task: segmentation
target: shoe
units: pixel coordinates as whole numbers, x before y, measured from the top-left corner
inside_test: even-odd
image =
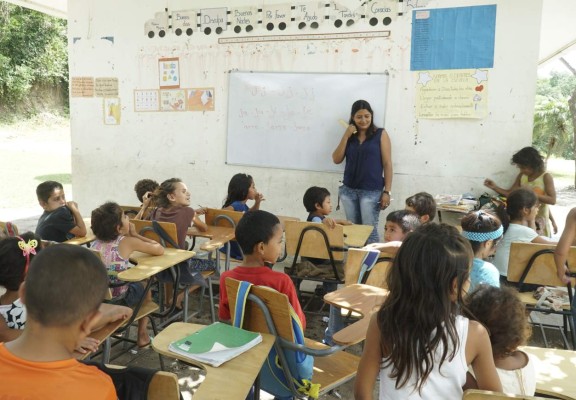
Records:
[[[138,349],[147,349],[151,347],[151,344],[154,337],[152,336],[150,336],[150,339],[146,344],[140,345],[137,344]]]

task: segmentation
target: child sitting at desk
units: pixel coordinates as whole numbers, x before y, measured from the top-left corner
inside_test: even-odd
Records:
[[[135,184],[134,189],[136,193],[137,197],[141,204],[141,208],[134,218],[135,219],[145,219],[150,213],[155,206],[156,206],[153,201],[153,194],[159,186],[158,182],[150,179],[141,179]]]
[[[405,210],[416,213],[419,217],[422,224],[428,223],[433,221],[435,217],[436,213],[436,203],[432,195],[423,191],[409,197],[405,201]]]
[[[186,240],[188,228],[195,226],[201,231],[207,231],[207,225],[197,217],[194,209],[190,207],[190,193],[186,185],[178,178],[173,178],[163,181],[154,194],[154,200],[158,206],[149,216],[149,220],[156,220],[162,222],[170,222],[176,225],[178,241],[178,245],[180,249],[187,249]],[[192,258],[178,266],[180,273],[180,283],[189,285],[189,293],[202,286],[206,287],[207,283],[200,273],[202,271],[212,271],[216,269],[216,264],[211,260]],[[181,310],[185,292],[181,292],[176,299],[176,309]],[[161,281],[171,281],[171,276],[170,278],[162,273],[158,275]],[[171,298],[168,289],[166,292],[167,298]]]
[[[36,234],[44,240],[48,241],[63,242],[74,237],[81,237],[86,236],[87,232],[85,224],[79,211],[77,203],[73,201],[66,202],[64,191],[61,183],[53,181],[45,181],[37,186],[36,193],[40,206],[45,210],[39,219],[36,229]]]
[[[307,189],[303,198],[303,204],[309,214],[307,218],[307,222],[315,222],[322,223],[333,229],[336,224],[345,225],[352,225],[352,222],[347,220],[333,219],[328,216],[332,211],[330,192],[326,188],[314,186]]]
[[[526,307],[518,297],[517,291],[512,288],[504,286],[500,288],[487,285],[480,285],[477,289],[469,293],[464,302],[466,307],[463,307],[464,312],[469,319],[476,320],[485,326],[490,334],[490,339],[494,361],[502,386],[502,392],[508,394],[533,396],[535,392],[536,381],[534,361],[528,354],[518,349],[519,346],[526,345],[531,333],[531,328],[526,315]],[[476,388],[477,383],[473,377],[469,376],[467,383],[467,388]]]
[[[81,246],[63,244],[48,247],[40,252],[31,263],[26,278],[26,282],[20,287],[19,296],[27,311],[27,321],[23,333],[16,339],[7,343],[0,343],[0,375],[3,381],[1,390],[4,397],[23,399],[56,398],[60,399],[117,400],[115,388],[110,377],[94,367],[81,364],[73,358],[73,352],[79,342],[86,338],[100,317],[99,307],[107,290],[107,279],[106,272],[97,256]]]
[[[12,237],[0,240],[0,285],[7,290],[0,298],[0,342],[12,341],[21,335],[26,323],[26,309],[19,296],[19,287],[25,279],[28,268],[35,255],[41,250],[41,239],[29,231],[20,236]],[[101,309],[102,317],[94,330],[99,329],[109,323],[130,317],[133,312],[128,307],[107,305]],[[76,347],[75,351],[82,355],[90,351],[96,351],[99,344],[99,340],[87,337]]]
[[[238,173],[233,176],[230,181],[228,187],[227,195],[222,208],[230,211],[243,212],[258,210],[262,201],[265,200],[263,195],[256,190],[255,184],[253,178],[249,175],[242,173]],[[225,244],[219,251],[225,254],[227,246],[230,246],[230,257],[237,260],[242,260],[242,253],[237,242],[233,240]],[[248,200],[253,200],[254,204],[250,207],[246,204]]]
[[[103,261],[107,268],[110,284],[115,285],[112,289],[113,302],[131,307],[136,306],[144,295],[145,282],[130,282],[122,285],[122,281],[117,278],[117,274],[131,267],[129,257],[132,252],[138,251],[153,255],[160,255],[164,254],[164,248],[156,241],[143,237],[136,232],[135,228],[118,204],[111,202],[107,202],[92,211],[91,221],[92,229],[97,239],[92,245],[92,249],[99,252]],[[148,316],[138,320],[138,339],[136,344],[140,347],[144,347],[150,344],[150,338],[147,330]],[[147,300],[151,301],[151,294],[149,290],[146,295]]]
[[[246,212],[235,229],[235,236],[244,253],[244,260],[243,265],[222,273],[220,280],[219,319],[227,321],[231,319],[229,304],[225,283],[226,276],[241,281],[247,281],[255,285],[267,286],[287,295],[290,303],[301,320],[303,331],[306,326],[306,319],[297,296],[295,287],[289,276],[283,273],[272,270],[270,266],[276,262],[282,250],[282,242],[283,230],[277,217],[270,213],[259,210]]]

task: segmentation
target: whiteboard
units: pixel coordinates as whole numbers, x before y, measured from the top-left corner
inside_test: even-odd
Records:
[[[376,74],[328,73],[281,73],[259,72],[231,72],[229,82],[227,145],[227,163],[232,164],[328,172],[343,172],[343,164],[337,165],[332,162],[332,153],[340,141],[345,129],[338,122],[339,118],[349,122],[351,106],[355,100],[364,99],[370,103],[374,112],[373,119],[377,127],[384,127],[388,78],[387,72]]]

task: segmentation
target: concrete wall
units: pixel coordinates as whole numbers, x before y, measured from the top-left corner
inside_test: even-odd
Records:
[[[72,161],[74,196],[85,214],[108,198],[124,204],[137,204],[132,188],[136,180],[147,177],[161,181],[170,177],[181,177],[191,189],[193,205],[220,206],[226,194],[227,184],[232,175],[241,171],[251,174],[266,199],[262,208],[282,215],[305,216],[301,198],[306,188],[312,185],[326,186],[335,196],[342,176],[338,174],[225,165],[228,70],[336,72],[390,72],[386,125],[392,141],[394,176],[392,210],[403,207],[403,200],[412,193],[424,190],[433,194],[444,193],[483,192],[482,180],[489,176],[501,184],[511,183],[516,172],[509,162],[513,151],[531,143],[531,137],[542,1],[498,0],[494,69],[489,71],[488,116],[480,120],[428,120],[415,118],[415,89],[417,77],[410,69],[411,9],[388,26],[390,38],[285,41],[265,43],[218,44],[218,35],[195,32],[191,37],[169,34],[164,38],[149,39],[144,33],[144,23],[168,5],[167,1],[99,0],[87,2],[69,2],[70,76],[119,77],[122,106],[121,125],[103,125],[102,98],[71,98]],[[181,87],[215,87],[216,110],[212,112],[134,113],[133,108],[133,90],[158,87],[157,58],[180,56]],[[360,30],[383,30],[383,25],[373,28],[363,22],[341,30],[326,22],[315,33],[354,32]],[[204,7],[262,5],[263,2],[198,0],[192,6],[197,9]],[[495,1],[430,0],[429,7],[450,7],[491,4]],[[174,0],[168,3],[172,10],[190,9],[193,3]],[[282,34],[302,34],[296,27],[289,26]],[[335,146],[342,133],[336,132],[334,143],[327,146]],[[103,36],[114,36],[114,43],[103,40]],[[234,37],[230,31],[220,37]],[[253,35],[266,35],[265,29]],[[249,144],[258,152],[258,144]],[[268,0],[265,4],[283,3]],[[344,216],[342,210],[334,216]]]

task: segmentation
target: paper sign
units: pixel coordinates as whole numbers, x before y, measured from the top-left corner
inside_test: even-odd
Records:
[[[368,3],[366,6],[366,16],[370,25],[374,26],[380,23],[387,25],[391,23],[395,18],[398,14],[398,4],[399,4],[397,0],[378,0]]]
[[[231,10],[231,14],[229,16],[232,27],[233,25],[234,32],[239,33],[243,31],[249,32],[253,30],[258,24],[260,16],[257,7],[244,7],[242,8],[236,8]]]
[[[160,109],[159,90],[134,90],[134,112],[140,112],[159,111]]]
[[[202,9],[201,12],[200,21],[201,27],[204,31],[209,33],[211,29],[217,33],[219,33],[227,29],[227,8],[211,8],[209,9]],[[206,30],[209,29],[209,31]]]
[[[444,118],[484,118],[487,113],[488,70],[446,70],[422,71],[415,73],[417,78],[416,109],[416,115],[421,118],[437,119]]]
[[[182,10],[178,11],[173,11],[171,15],[172,15],[172,29],[175,35],[179,36],[184,35],[191,36],[197,27],[197,14],[196,10]]]
[[[301,29],[307,26],[314,28],[318,28],[324,19],[324,14],[325,6],[323,2],[312,2],[310,3],[296,4],[295,8],[292,12],[292,15],[294,18],[295,23],[297,23],[299,28]]]
[[[288,4],[280,4],[276,5],[267,5],[263,7],[262,12],[262,24],[268,31],[275,29],[284,30],[290,22],[291,18],[291,6]]]
[[[187,106],[188,110],[193,111],[214,111],[214,88],[197,88],[193,89],[187,89]]]
[[[119,125],[121,116],[120,99],[118,98],[103,98],[104,123],[107,125]]]
[[[180,88],[179,59],[180,58],[175,57],[176,58],[163,58],[159,59],[159,87],[162,89],[167,89]]]
[[[95,97],[114,97],[118,96],[118,78],[95,78]]]
[[[179,90],[160,90],[160,105],[161,111],[186,111],[186,91],[183,89]]]
[[[71,97],[94,97],[94,77],[71,77],[71,88],[70,93]]]

